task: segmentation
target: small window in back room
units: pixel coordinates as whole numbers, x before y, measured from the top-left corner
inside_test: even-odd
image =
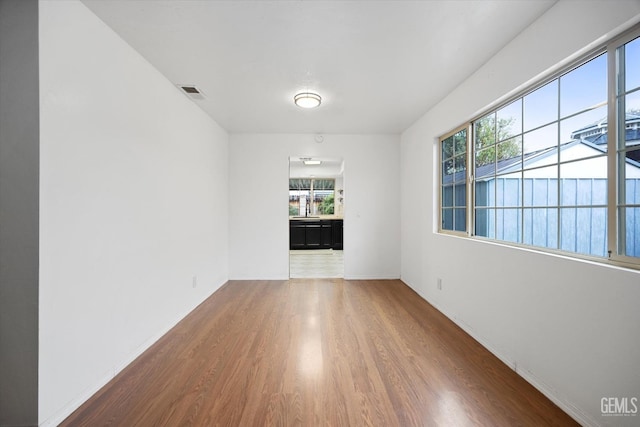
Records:
[[[335,210],[335,179],[294,178],[289,179],[289,216],[328,215],[333,215]]]

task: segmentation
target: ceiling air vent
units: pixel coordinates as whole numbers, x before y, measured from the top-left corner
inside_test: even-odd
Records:
[[[192,99],[201,100],[205,99],[203,92],[194,85],[178,84],[177,86],[189,97]]]

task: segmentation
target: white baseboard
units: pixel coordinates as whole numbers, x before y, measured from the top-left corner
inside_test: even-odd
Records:
[[[288,275],[284,276],[280,275],[275,275],[273,276],[263,276],[259,277],[251,276],[236,276],[229,279],[231,281],[284,281],[289,280],[289,279]]]
[[[53,427],[57,426],[61,423],[86,401],[109,382],[114,376],[112,371],[110,369],[110,373],[103,374],[96,384],[91,387],[84,390],[81,394],[58,411],[51,417],[46,420],[39,423],[39,427]]]
[[[410,287],[422,298],[434,307],[463,330],[495,356],[514,371],[526,381],[539,391],[581,425],[587,427],[598,427],[600,424],[582,410],[571,403],[555,395],[554,391],[537,378],[535,374],[527,370],[517,369],[517,361],[511,358],[491,345],[485,338],[481,336],[467,324],[460,319],[450,313],[440,305],[426,298],[423,294],[407,284]]]
[[[154,344],[163,336],[178,324],[183,319],[210,296],[227,283],[225,281],[213,290],[210,294],[206,296],[199,302],[189,309],[182,316],[178,316],[167,323],[165,327],[146,340],[132,352],[120,360],[115,362],[113,368],[107,373],[103,374],[95,384],[85,390],[77,397],[63,407],[55,414],[51,417],[39,423],[39,427],[55,427],[61,423],[85,402],[89,399],[124,369]]]

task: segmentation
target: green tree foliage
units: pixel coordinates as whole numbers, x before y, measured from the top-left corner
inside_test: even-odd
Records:
[[[511,130],[514,120],[513,118],[501,118],[496,121],[495,115],[491,114],[480,119],[474,122],[474,127],[476,154],[475,157],[476,167],[478,167],[495,162],[512,158],[521,155],[522,151],[521,136],[510,138],[515,133]],[[499,141],[497,145],[495,141]]]
[[[466,152],[466,135],[467,131],[464,129],[451,136],[443,141],[442,150],[443,150],[442,157],[443,159],[447,159],[453,156],[458,156]]]
[[[442,159],[447,159],[444,163],[444,170],[447,175],[466,170],[466,154],[467,130],[464,129],[442,141]]]
[[[334,212],[334,194],[332,194],[323,199],[319,207],[320,214],[325,215],[332,215]]]

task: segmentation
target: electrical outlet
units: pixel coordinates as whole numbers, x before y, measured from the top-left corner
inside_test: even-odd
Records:
[[[192,287],[195,288],[197,287],[197,276],[193,276],[192,281]]]
[[[442,290],[442,280],[441,278],[437,278],[437,288],[438,290]]]

